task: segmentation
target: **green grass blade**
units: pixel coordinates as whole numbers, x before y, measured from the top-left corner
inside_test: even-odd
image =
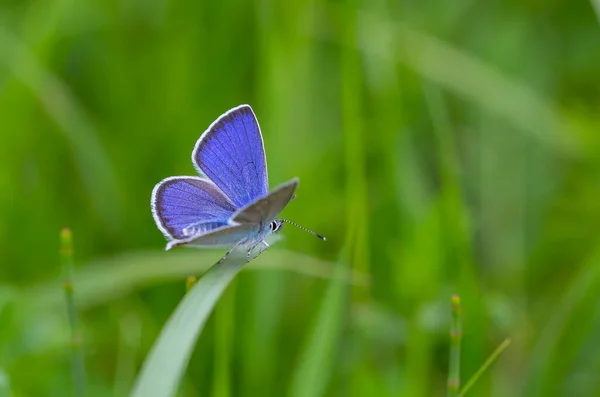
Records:
[[[532,350],[528,365],[530,374],[530,380],[524,391],[526,395],[543,395],[545,385],[552,384],[548,376],[551,372],[551,366],[557,355],[561,355],[559,347],[561,339],[567,337],[568,326],[576,321],[577,308],[584,304],[585,300],[600,282],[600,244],[597,245],[577,274],[573,276],[565,291],[556,305],[551,316],[539,333]]]
[[[13,395],[13,394],[10,387],[10,380],[6,372],[0,367],[0,396],[7,397],[9,397]]]
[[[169,396],[175,395],[196,341],[217,301],[227,286],[246,261],[245,257],[239,252],[233,252],[223,263],[213,266],[207,272],[184,297],[161,332],[144,363],[133,390],[132,396],[136,397]]]
[[[120,207],[114,204],[116,200],[103,200],[102,197],[118,197],[115,172],[112,163],[101,142],[94,124],[65,82],[47,68],[37,59],[35,54],[27,45],[0,23],[0,66],[4,66],[20,81],[29,88],[69,142],[77,168],[91,201],[101,214],[103,218],[110,226],[120,219]]]
[[[142,325],[142,319],[133,309],[123,315],[119,323],[119,339],[113,389],[113,397],[122,397],[127,396],[134,382],[137,368],[136,356],[140,349]]]
[[[347,284],[343,281],[347,268],[346,262],[342,260],[336,266],[335,272],[336,276],[331,279],[323,301],[314,330],[302,355],[299,364],[296,369],[290,390],[289,397],[316,397],[325,395],[326,388],[335,354],[335,349],[340,338],[345,310]]]
[[[122,298],[141,288],[166,282],[185,279],[191,274],[199,274],[207,270],[220,256],[212,252],[188,249],[177,252],[168,252],[153,250],[130,253],[85,263],[77,268],[73,276],[73,283],[78,286],[77,304],[78,310],[84,310]],[[335,263],[277,248],[272,250],[249,263],[244,270],[283,271],[323,279],[334,277]],[[62,309],[64,299],[55,280],[51,282],[26,288],[19,299],[27,306],[23,310],[37,310],[45,312]],[[370,283],[370,276],[354,271],[346,275],[345,282],[358,287],[364,287]],[[168,256],[169,265],[165,266],[165,255]]]
[[[214,355],[213,390],[212,397],[231,397],[232,393],[231,386],[231,361],[234,351],[233,347],[235,324],[235,298],[236,284],[235,281],[221,299],[221,305],[215,310]]]
[[[600,0],[590,0],[590,3],[592,7],[593,8],[599,23],[600,23]]]
[[[505,339],[496,349],[483,364],[468,381],[458,395],[458,397],[464,397],[466,394],[481,376],[497,359],[508,346],[510,345],[511,341],[510,339]]]

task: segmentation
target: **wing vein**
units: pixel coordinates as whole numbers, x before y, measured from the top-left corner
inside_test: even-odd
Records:
[[[220,207],[226,209],[230,209],[228,208],[222,207],[222,206],[213,195],[209,194],[208,193],[208,197],[198,196],[195,198],[205,200],[209,202],[217,205]],[[179,200],[182,200],[187,201],[191,203],[194,203],[198,200],[194,201],[190,199],[181,198],[180,196],[178,196],[168,194],[166,192],[161,195],[164,197],[175,198]],[[175,190],[191,196],[194,195],[182,189],[172,186],[170,186],[170,190]]]
[[[223,165],[230,171],[231,175],[235,177],[235,179],[237,179],[240,184],[243,184],[243,182],[239,177],[235,171],[231,169],[229,165],[225,162],[223,160],[213,149],[207,146],[208,148]],[[206,164],[204,161],[203,164]]]
[[[254,151],[254,148],[251,144],[250,146],[250,141],[248,137],[248,134],[246,124],[244,119],[242,117],[241,122],[242,120],[242,125],[244,129],[244,136],[245,136],[248,147],[253,151]],[[254,164],[253,159],[251,161],[253,164],[255,172],[255,174],[257,178],[257,180],[260,180],[258,176],[258,173]],[[247,192],[248,199],[251,199],[250,194],[251,193]],[[243,169],[242,172],[243,174]]]

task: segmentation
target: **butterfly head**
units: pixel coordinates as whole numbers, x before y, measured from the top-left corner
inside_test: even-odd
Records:
[[[270,224],[269,226],[272,233],[279,231],[282,227],[283,223],[281,219],[274,219]]]

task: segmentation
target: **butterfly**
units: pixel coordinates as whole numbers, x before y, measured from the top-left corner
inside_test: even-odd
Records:
[[[151,198],[151,210],[157,226],[167,239],[166,250],[179,246],[229,247],[227,253],[220,259],[219,264],[238,246],[247,249],[247,261],[251,259],[252,252],[258,246],[256,257],[269,247],[265,239],[282,228],[283,223],[289,223],[324,240],[324,237],[297,224],[277,216],[295,196],[295,191],[299,182],[298,178],[294,178],[269,192],[267,166],[263,140],[257,118],[249,105],[241,105],[228,111],[215,120],[198,140],[192,153],[192,162],[200,176],[176,176],[165,178],[154,187]]]

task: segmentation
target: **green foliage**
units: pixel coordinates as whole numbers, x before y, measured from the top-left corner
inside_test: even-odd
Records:
[[[133,397],[162,396],[168,396],[175,395],[180,381],[183,376],[190,356],[198,338],[213,308],[232,279],[246,262],[245,254],[238,252],[236,256],[232,253],[223,263],[211,267],[195,286],[188,292],[166,324],[145,361],[132,393]]]
[[[460,371],[462,383],[479,370],[496,347],[509,337],[512,344],[477,379],[467,396],[590,396],[599,391],[600,279],[600,134],[600,27],[597,2],[474,2],[470,0],[415,2],[240,1],[98,1],[41,0],[0,2],[0,395],[73,397],[71,334],[62,286],[58,231],[68,225],[74,236],[73,296],[85,359],[87,396],[129,396],[143,363],[174,310],[204,284],[200,276],[186,296],[186,278],[204,273],[224,252],[186,249],[163,252],[164,240],[150,216],[150,193],[155,183],[170,175],[194,175],[189,157],[196,139],[217,116],[237,104],[252,104],[264,133],[271,187],[298,175],[302,183],[284,215],[328,237],[325,243],[291,227],[283,229],[284,240],[244,267],[215,308],[196,344],[188,344],[189,364],[180,374],[179,396],[428,396],[445,394],[449,369],[451,312],[447,304],[452,294],[460,294],[462,329]]]

